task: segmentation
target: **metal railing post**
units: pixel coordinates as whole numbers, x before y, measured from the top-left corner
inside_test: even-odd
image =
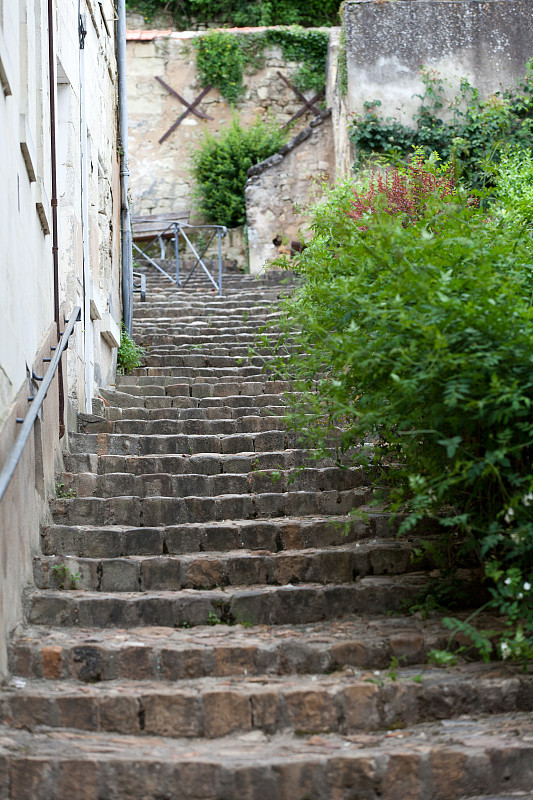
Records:
[[[218,241],[218,257],[219,265],[218,276],[219,296],[222,296],[222,263],[221,234],[221,229],[219,228],[217,229]]]
[[[180,284],[180,274],[179,251],[179,227],[177,222],[173,223],[174,233],[175,261],[176,280],[176,284],[179,288]]]

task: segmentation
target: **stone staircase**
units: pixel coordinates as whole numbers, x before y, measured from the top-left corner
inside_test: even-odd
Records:
[[[229,276],[222,300],[198,283],[179,293],[158,277],[148,277],[148,303],[136,305],[134,335],[147,349],[144,367],[117,379],[116,392],[102,391],[94,416],[80,416],[79,433],[72,435],[60,495],[52,504],[53,523],[42,532],[42,555],[35,559],[35,588],[27,597],[27,621],[11,642],[12,680],[0,692],[0,800],[416,800],[533,799],[533,683],[530,675],[510,665],[467,663],[445,670],[427,665],[428,651],[445,646],[449,636],[437,616],[406,615],[402,609],[418,595],[434,565],[411,560],[412,549],[430,530],[399,539],[386,514],[371,512],[363,519],[349,515],[351,508],[365,508],[372,496],[371,480],[361,469],[313,458],[284,427],[284,395],[291,387],[264,375],[262,354],[249,356],[248,349],[265,320],[276,320],[279,293],[286,290],[275,272],[258,281],[247,276]]]

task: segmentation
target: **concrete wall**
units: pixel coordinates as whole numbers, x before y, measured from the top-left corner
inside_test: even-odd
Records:
[[[480,91],[482,97],[512,85],[523,75],[526,62],[533,54],[533,4],[529,0],[399,0],[346,0],[343,10],[346,39],[348,78],[347,108],[351,111],[362,111],[364,101],[381,100],[380,112],[385,116],[393,116],[405,122],[410,119],[421,101],[414,96],[424,90],[418,73],[422,64],[439,71],[450,84],[450,97],[460,77],[467,77]]]
[[[114,379],[115,352],[108,342],[120,319],[118,257],[118,180],[115,114],[114,6],[111,0],[81,0],[87,28],[86,47],[80,54],[78,35],[78,0],[54,0],[56,83],[58,114],[58,154],[60,289],[61,315],[68,315],[75,304],[83,306],[84,315],[70,346],[64,372],[64,390],[72,413],[86,408],[86,398]],[[0,316],[0,469],[4,464],[20,427],[15,417],[24,417],[29,409],[28,396],[35,395],[39,385],[31,380],[32,370],[42,376],[56,341],[51,225],[51,168],[47,0],[3,0],[0,4],[0,159],[0,218],[2,309]],[[54,489],[54,479],[62,463],[59,423],[58,381],[56,377],[7,493],[0,503],[0,677],[7,671],[6,648],[8,633],[22,617],[22,589],[31,583],[32,556],[39,547],[40,524],[47,519],[49,498]],[[85,180],[88,203],[83,227],[81,145],[85,129],[80,123],[81,102],[80,65],[83,57],[86,63],[85,88],[89,147]],[[102,320],[90,320],[90,305],[101,308]],[[84,241],[87,258],[83,261]]]
[[[282,254],[290,254],[292,241],[299,242],[310,234],[302,230],[307,220],[304,209],[321,194],[324,179],[331,184],[335,176],[335,162],[332,144],[333,132],[330,112],[324,112],[277,153],[249,170],[249,177],[245,187],[250,269],[251,274],[258,274],[267,262]]]

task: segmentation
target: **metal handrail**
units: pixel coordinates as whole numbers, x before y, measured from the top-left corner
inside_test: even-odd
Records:
[[[45,376],[41,379],[42,383],[37,394],[33,397],[30,409],[23,422],[19,433],[6,462],[0,474],[0,501],[2,500],[21,457],[26,443],[29,437],[38,414],[41,408],[60,361],[62,354],[68,345],[68,341],[73,331],[75,323],[81,319],[81,307],[75,306],[69,320],[65,320],[66,327],[55,350],[55,352]]]
[[[220,296],[222,295],[222,258],[221,239],[227,235],[227,227],[220,225],[194,225],[175,221],[169,223],[165,229],[156,234],[152,240],[142,249],[133,241],[133,246],[143,257],[148,262],[179,288],[184,287],[199,265],[211,283]],[[165,235],[171,231],[175,234],[171,238],[174,243],[175,255],[175,278],[173,277],[145,252],[159,239],[160,245]],[[186,279],[182,281],[180,275],[179,240],[180,233],[183,237],[186,244],[196,258],[195,262]],[[204,255],[216,235],[218,239],[218,283],[214,278],[204,262]],[[206,229],[214,231],[200,253],[199,253],[185,232],[185,228],[200,230]],[[163,249],[161,257],[163,259]]]

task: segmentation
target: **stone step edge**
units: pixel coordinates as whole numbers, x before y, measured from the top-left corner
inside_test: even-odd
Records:
[[[392,671],[395,665],[408,666],[425,664],[431,649],[446,649],[451,633],[441,624],[442,616],[430,619],[397,617],[369,617],[365,624],[358,618],[349,618],[333,626],[333,635],[327,638],[325,629],[331,630],[331,623],[317,623],[313,626],[238,626],[199,626],[190,629],[170,628],[132,628],[120,634],[114,629],[80,628],[52,628],[44,632],[41,626],[28,626],[20,629],[9,645],[10,667],[13,675],[58,680],[64,678],[88,682],[144,677],[151,680],[176,680],[194,677],[225,677],[246,673],[250,675],[329,673],[341,669],[375,669]],[[476,620],[479,629],[503,630],[506,621],[486,613]],[[454,641],[454,647],[470,647],[470,641],[459,634]],[[457,612],[460,619],[467,618],[468,612]]]
[[[466,714],[518,713],[533,711],[533,676],[499,667],[490,672],[471,669],[462,673],[400,671],[392,678],[371,673],[365,677],[333,676],[304,676],[239,679],[205,678],[175,682],[123,681],[89,684],[31,680],[22,685],[20,680],[0,693],[0,719],[5,723],[19,727],[63,728],[165,736],[217,738],[256,730],[269,734],[287,730],[316,733],[346,733],[397,730],[422,722],[456,719]]]
[[[483,717],[467,726],[426,723],[405,730],[350,736],[329,735],[289,736],[233,736],[218,740],[215,753],[210,740],[195,742],[191,751],[191,740],[114,735],[52,731],[37,733],[1,727],[0,762],[4,787],[10,786],[11,799],[5,790],[3,800],[30,800],[33,789],[44,797],[57,798],[58,785],[68,790],[60,798],[73,797],[74,787],[83,787],[87,797],[99,797],[99,787],[106,787],[120,797],[172,796],[179,785],[181,800],[223,800],[246,797],[250,800],[293,797],[300,800],[310,791],[314,800],[346,800],[350,797],[385,798],[415,797],[427,800],[458,800],[496,792],[530,791],[533,777],[533,739],[530,714]]]

